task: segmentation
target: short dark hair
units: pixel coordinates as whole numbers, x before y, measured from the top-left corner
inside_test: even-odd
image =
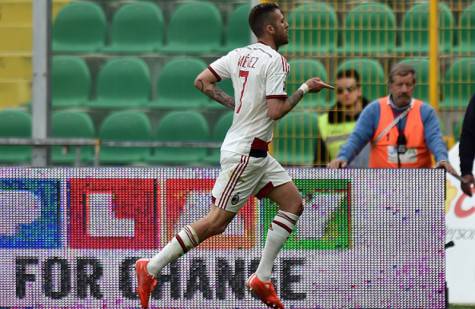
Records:
[[[358,87],[360,84],[360,77],[358,72],[354,69],[345,69],[337,72],[336,78],[338,79],[345,78],[354,78]]]
[[[390,72],[389,75],[389,81],[388,79],[389,84],[393,83],[394,81],[394,77],[397,76],[405,76],[409,74],[412,74],[414,78],[414,82],[416,77],[416,72],[412,65],[411,65],[407,63],[397,63],[392,67]]]
[[[271,2],[269,3],[262,3],[257,5],[253,7],[249,15],[249,25],[254,34],[258,37],[262,36],[264,32],[264,27],[272,22],[270,19],[271,14],[275,9],[280,10],[279,4]]]

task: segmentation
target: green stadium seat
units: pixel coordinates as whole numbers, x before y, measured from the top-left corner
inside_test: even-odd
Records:
[[[397,49],[401,52],[408,54],[427,53],[429,49],[429,6],[428,2],[414,4],[404,15],[402,21],[402,28],[401,47]],[[454,40],[453,30],[454,28],[454,19],[450,8],[444,2],[439,2],[439,50],[442,52],[447,52],[451,50]]]
[[[90,107],[95,108],[110,108],[114,109],[123,108],[138,108],[146,106],[149,103],[151,90],[151,85],[149,69],[147,65],[142,59],[134,57],[123,57],[119,58],[114,58],[106,62],[100,69],[97,80],[96,93],[96,100],[90,102]]]
[[[471,97],[475,92],[475,58],[459,58],[452,64],[446,72],[443,81],[443,95],[444,99],[439,106],[441,109],[450,110],[465,110],[466,107]]]
[[[82,58],[71,56],[54,56],[52,63],[51,83],[52,99],[52,104],[53,108],[65,108],[86,106],[90,96],[91,88],[91,76],[88,66]]]
[[[222,143],[227,132],[231,125],[233,120],[233,116],[234,112],[230,111],[223,114],[218,120],[212,131],[211,136],[211,142],[217,142]],[[211,149],[209,155],[203,160],[210,165],[219,165],[220,161],[220,151],[219,147],[214,149]]]
[[[299,166],[310,166],[313,164],[314,154],[314,144],[318,135],[317,113],[297,112],[292,112],[287,115],[278,122],[274,132],[273,147],[273,156],[284,165]]]
[[[347,13],[344,23],[343,48],[344,53],[361,54],[384,53],[393,52],[396,44],[396,18],[391,8],[387,5],[383,3],[367,2],[356,6]]]
[[[0,111],[0,138],[31,138],[31,115],[25,111],[12,109],[7,109]],[[30,164],[31,160],[31,146],[24,146],[2,145],[0,148],[0,165],[25,164]]]
[[[472,53],[475,49],[475,1],[472,4],[464,9],[459,19],[458,36],[458,45],[456,48],[457,52]]]
[[[114,15],[111,26],[111,41],[110,46],[105,47],[103,51],[114,52],[134,53],[141,52],[152,52],[161,49],[163,45],[164,31],[164,20],[162,12],[158,5],[146,2],[138,2],[126,4],[118,9]]]
[[[100,127],[99,136],[100,140],[119,141],[150,141],[151,133],[151,127],[150,122],[145,113],[138,111],[125,110],[113,112],[105,118]],[[148,156],[150,151],[150,147],[114,147],[102,146],[100,152],[99,160],[101,164],[110,165],[130,165],[143,163]]]
[[[197,75],[207,67],[205,63],[201,59],[180,57],[171,60],[164,65],[158,77],[157,84],[157,99],[151,102],[150,107],[169,109],[197,109],[209,104],[209,99],[194,87],[194,81]]]
[[[318,2],[300,5],[290,12],[288,17],[289,29],[289,44],[281,49],[282,53],[287,54],[304,55],[308,55],[320,53],[327,53],[336,51],[337,45],[337,29],[338,27],[336,14],[332,6],[322,2]]]
[[[95,130],[93,122],[91,118],[87,113],[78,111],[58,111],[53,113],[51,128],[52,137],[61,138],[95,138]],[[52,164],[64,164],[69,165],[75,163],[77,154],[77,146],[52,146],[51,158]],[[80,149],[80,163],[89,163],[94,161],[94,146],[82,146]]]
[[[56,52],[94,52],[103,48],[105,43],[107,24],[105,14],[99,5],[95,3],[87,1],[76,1],[68,4],[61,9],[56,18],[54,23],[52,39],[52,49]]]
[[[405,63],[411,65],[415,69],[416,73],[416,85],[412,96],[425,102],[429,102],[429,63],[428,59],[424,58],[420,58],[418,59],[407,59],[400,62]]]
[[[223,51],[229,51],[236,48],[245,46],[250,44],[251,40],[251,33],[249,27],[243,26],[248,24],[248,17],[250,10],[250,5],[247,3],[239,6],[234,9],[230,15],[226,29],[225,39],[226,43],[221,49]]]
[[[167,37],[168,43],[162,51],[172,53],[208,53],[218,51],[221,46],[223,23],[219,10],[215,5],[207,1],[199,2],[194,1],[182,4],[172,13],[167,30]]]
[[[158,141],[179,142],[194,141],[210,142],[210,134],[208,124],[205,118],[199,112],[193,111],[172,111],[167,114],[160,120],[152,139]],[[201,165],[208,152],[208,148],[174,147],[158,147],[152,150],[152,154],[148,157],[147,162],[151,164],[169,165],[173,166],[178,165]]]
[[[328,82],[328,78],[326,70],[322,63],[320,61],[311,59],[294,59],[289,61],[290,68],[291,68],[287,78],[287,93],[290,95],[294,93],[300,86],[304,82],[310,78],[315,76],[319,77],[323,80]],[[328,108],[332,104],[328,99],[328,90],[324,90],[318,93],[308,93],[296,107],[297,110],[320,110]]]
[[[360,81],[362,86],[362,93],[364,97],[371,101],[380,97],[387,95],[387,87],[385,79],[385,75],[383,69],[381,65],[377,60],[364,58],[353,58],[345,61],[339,65],[337,70],[355,69],[359,73],[360,77]]]

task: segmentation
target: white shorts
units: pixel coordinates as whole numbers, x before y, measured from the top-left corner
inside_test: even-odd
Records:
[[[212,191],[213,201],[216,206],[227,211],[236,212],[246,203],[250,195],[254,195],[259,198],[265,197],[273,188],[291,181],[293,181],[283,167],[269,154],[265,157],[253,157],[232,152],[222,151],[220,162],[222,167]]]

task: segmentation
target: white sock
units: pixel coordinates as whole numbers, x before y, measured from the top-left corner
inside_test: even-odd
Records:
[[[299,216],[291,213],[279,210],[269,227],[266,241],[260,262],[256,272],[257,277],[262,281],[269,281],[271,276],[274,261],[288,237],[296,225]]]
[[[157,254],[152,257],[147,265],[147,270],[152,276],[156,277],[165,266],[174,261],[191,249],[199,245],[199,240],[196,233],[190,225],[187,225]]]

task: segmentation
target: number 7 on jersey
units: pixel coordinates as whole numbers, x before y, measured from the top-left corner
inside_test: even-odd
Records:
[[[247,82],[249,74],[249,71],[241,70],[239,70],[239,77],[244,79],[240,96],[240,102],[238,107],[236,113],[239,113],[242,106],[242,100],[244,92]]]

